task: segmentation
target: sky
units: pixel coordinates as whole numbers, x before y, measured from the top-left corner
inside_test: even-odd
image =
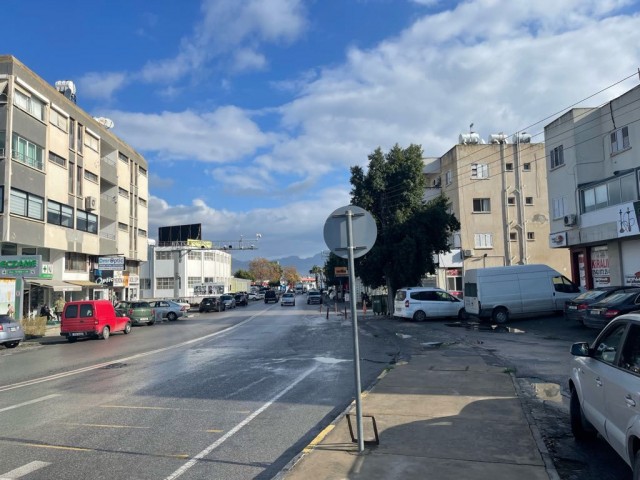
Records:
[[[48,82],[71,79],[77,86],[77,104],[93,116],[113,119],[113,131],[146,158],[149,169],[149,238],[156,238],[159,226],[201,223],[203,240],[252,244],[257,250],[232,252],[239,261],[260,257],[275,259],[292,255],[307,258],[328,250],[323,237],[324,222],[335,209],[350,204],[350,166],[367,166],[367,156],[379,147],[385,152],[395,145],[421,144],[425,157],[441,157],[457,143],[459,134],[473,129],[486,139],[492,133],[530,132],[534,142],[543,142],[544,127],[571,106],[597,107],[638,85],[640,60],[640,0],[477,0],[459,1],[419,0],[87,0],[3,0],[3,31],[0,54],[11,54]]]

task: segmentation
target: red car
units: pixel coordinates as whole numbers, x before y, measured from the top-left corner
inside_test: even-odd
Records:
[[[111,302],[107,300],[87,300],[83,301],[72,301],[66,303],[61,317],[60,334],[66,337],[69,342],[74,342],[81,337],[90,337],[108,339],[111,333],[120,332],[127,334],[131,332],[131,320],[125,316],[118,316]]]

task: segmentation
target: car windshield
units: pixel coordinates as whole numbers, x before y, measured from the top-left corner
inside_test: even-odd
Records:
[[[592,300],[595,299],[600,298],[606,295],[607,291],[603,290],[590,290],[581,294],[574,298],[574,301]]]
[[[624,292],[616,293],[598,303],[605,304],[614,304],[623,302],[628,299],[637,296],[640,291],[635,291],[631,292]]]
[[[115,308],[118,309],[124,309],[129,308],[129,303],[127,302],[119,302],[116,306]]]
[[[221,299],[225,300],[229,300],[233,298],[229,295],[223,295],[222,294]]]

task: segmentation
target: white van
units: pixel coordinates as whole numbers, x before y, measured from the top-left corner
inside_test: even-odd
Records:
[[[551,314],[564,311],[564,302],[572,299],[580,293],[581,289],[564,276],[547,265],[537,264],[530,264],[467,270],[464,274],[464,301],[466,313],[484,319],[490,318],[497,323],[505,323],[512,317]]]

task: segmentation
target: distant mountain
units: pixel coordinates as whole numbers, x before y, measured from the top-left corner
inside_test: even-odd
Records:
[[[312,267],[316,265],[323,267],[326,259],[320,254],[315,255],[315,256],[307,258],[301,258],[297,256],[289,256],[274,260],[279,262],[280,265],[284,267],[289,266],[295,267],[299,274],[302,276],[308,275]],[[234,259],[232,261],[232,274],[238,270],[249,270],[249,265],[250,261],[245,261]]]

